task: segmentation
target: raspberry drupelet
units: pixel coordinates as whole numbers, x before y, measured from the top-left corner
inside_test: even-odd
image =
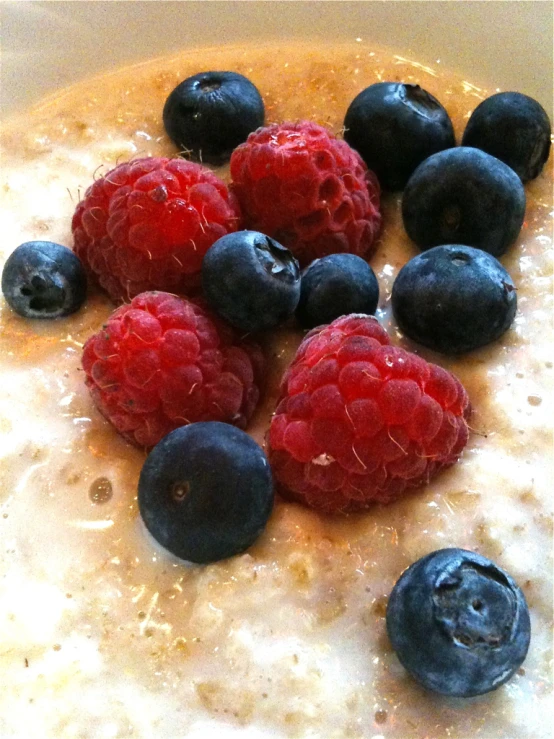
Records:
[[[238,197],[245,220],[245,227],[267,234],[291,250],[303,267],[317,258],[334,253],[351,253],[367,258],[372,254],[381,223],[379,185],[376,177],[366,166],[360,156],[346,142],[335,137],[329,130],[312,122],[275,124],[255,131],[233,152],[230,163],[232,182],[231,189]]]
[[[118,308],[99,332],[89,338],[84,347],[82,361],[86,376],[86,383],[99,410],[126,439],[139,446],[151,448],[163,437],[175,428],[197,421],[219,421],[245,428],[257,404],[264,361],[261,350],[256,344],[238,340],[232,329],[196,303],[162,292],[146,292],[134,298],[131,303]]]
[[[155,158],[149,157],[120,164],[89,187],[74,214],[72,224],[75,251],[89,272],[116,302],[128,301],[137,294],[150,290],[160,290],[183,294],[198,293],[201,283],[201,264],[206,251],[216,240],[240,227],[240,209],[234,195],[229,192],[225,184],[208,169],[198,164],[180,159]]]
[[[307,334],[282,381],[280,400],[272,420],[268,436],[269,457],[280,493],[325,512],[349,512],[363,509],[376,502],[387,503],[402,496],[406,490],[426,483],[441,469],[455,463],[468,439],[467,419],[470,409],[467,393],[459,381],[447,371],[403,349],[391,346],[386,332],[372,316],[350,314]]]

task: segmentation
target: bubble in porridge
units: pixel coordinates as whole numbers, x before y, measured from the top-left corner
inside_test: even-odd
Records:
[[[112,498],[113,492],[113,487],[111,481],[105,477],[100,477],[93,481],[89,489],[89,497],[93,504],[99,505],[107,502]]]

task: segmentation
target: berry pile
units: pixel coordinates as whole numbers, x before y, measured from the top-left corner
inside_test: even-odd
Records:
[[[164,128],[176,147],[199,162],[230,163],[230,188],[208,168],[188,160],[149,157],[121,164],[93,183],[73,215],[74,253],[55,243],[29,242],[16,249],[3,268],[2,289],[10,307],[26,318],[56,318],[76,312],[86,298],[86,272],[121,306],[85,345],[82,361],[89,390],[98,409],[128,441],[151,450],[139,483],[139,507],[146,526],[162,545],[181,558],[208,563],[242,552],[260,535],[272,510],[274,482],[281,494],[324,512],[352,512],[396,500],[457,461],[468,439],[469,400],[465,390],[453,374],[393,345],[375,317],[380,289],[367,260],[374,251],[381,226],[380,191],[404,188],[401,213],[407,233],[424,252],[404,265],[393,285],[391,305],[398,325],[411,339],[445,354],[467,352],[498,339],[512,324],[517,305],[515,284],[497,259],[518,238],[525,212],[524,182],[539,175],[550,151],[550,121],[536,101],[518,93],[496,94],[476,107],[458,148],[450,119],[441,102],[415,84],[380,82],[365,89],[354,99],[346,112],[344,141],[314,122],[274,123],[264,128],[264,99],[250,80],[233,72],[202,72],[181,82],[169,95],[163,113]],[[500,685],[523,660],[529,642],[525,601],[510,577],[489,562],[459,550],[444,550],[419,561],[403,575],[392,594],[388,614],[389,636],[402,662],[426,687],[452,695],[475,695]],[[292,319],[308,332],[282,381],[281,395],[268,432],[268,456],[243,432],[258,404],[264,361],[261,349],[243,334],[266,331]],[[508,626],[498,602],[518,612],[511,638],[503,640]],[[427,635],[437,644],[425,662],[418,644]],[[438,682],[433,678],[436,654],[447,669]],[[482,602],[485,621],[467,605]],[[473,650],[470,654],[460,649],[460,633]],[[493,584],[481,576],[484,567],[493,572]],[[419,620],[423,637],[410,626]]]
[[[375,317],[380,289],[367,260],[373,253],[381,226],[380,189],[403,189],[402,218],[407,233],[423,252],[401,268],[392,289],[391,306],[399,328],[414,341],[448,355],[471,351],[498,339],[513,322],[517,305],[515,284],[497,259],[516,241],[523,223],[526,203],[523,183],[538,176],[549,156],[551,126],[539,103],[517,92],[494,95],[475,108],[458,148],[450,118],[438,100],[415,84],[380,82],[365,89],[350,103],[344,122],[344,141],[310,120],[264,126],[265,109],[261,94],[247,78],[233,72],[202,72],[181,82],[168,97],[162,114],[166,132],[175,145],[197,161],[221,164],[230,159],[230,188],[205,166],[181,159],[143,158],[117,166],[90,186],[73,217],[74,252],[51,242],[27,242],[13,251],[2,272],[2,289],[9,306],[24,318],[59,318],[77,311],[86,299],[87,273],[117,302],[125,302],[84,345],[82,363],[88,388],[98,409],[129,442],[151,450],[140,474],[138,500],[142,520],[159,543],[178,557],[198,563],[216,562],[244,551],[256,541],[271,515],[275,487],[284,496],[326,513],[349,513],[396,500],[457,461],[468,440],[469,398],[456,376],[394,345]],[[387,633],[401,663],[424,687],[447,695],[467,697],[493,690],[513,676],[529,647],[529,615],[524,596],[510,576],[484,557],[458,549],[444,549],[425,556],[405,571],[391,593],[387,613]],[[298,325],[309,330],[282,380],[281,394],[267,434],[268,456],[245,432],[260,397],[264,357],[258,344],[236,335],[270,330],[294,317]]]
[[[282,381],[281,396],[269,430],[269,457],[281,493],[326,512],[347,512],[362,509],[375,502],[387,503],[403,495],[406,490],[427,483],[435,473],[457,460],[468,439],[467,417],[470,411],[468,397],[462,385],[453,375],[405,350],[390,346],[387,334],[373,317],[352,315],[338,319],[329,325],[312,331],[306,336]]]

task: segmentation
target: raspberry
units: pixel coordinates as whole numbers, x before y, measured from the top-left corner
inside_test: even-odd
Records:
[[[402,496],[406,490],[427,483],[439,470],[456,462],[468,439],[467,419],[470,409],[467,393],[460,382],[447,371],[403,349],[390,346],[387,334],[374,317],[351,314],[307,334],[282,381],[281,398],[271,423],[268,437],[269,455],[280,493],[326,512],[349,512],[365,508],[374,502],[387,503]]]
[[[211,245],[220,237],[236,230],[240,224],[240,211],[235,196],[229,193],[224,183],[209,170],[198,164],[179,159],[155,158],[141,158],[118,166],[88,188],[84,198],[77,207],[72,222],[75,252],[115,302],[127,301],[139,293],[155,289],[190,294],[198,290],[201,283],[200,273],[203,256]]]
[[[86,376],[86,383],[99,410],[127,440],[149,449],[175,428],[197,421],[220,421],[244,428],[255,409],[259,396],[258,382],[263,367],[263,357],[258,345],[237,341],[233,330],[196,303],[162,292],[145,292],[115,311],[101,330],[86,341],[82,361]]]
[[[239,199],[247,227],[267,234],[291,250],[303,267],[315,259],[332,253],[347,252],[367,258],[371,253],[381,222],[379,207],[380,193],[378,181],[357,153],[345,142],[336,138],[326,129],[312,122],[275,124],[255,131],[231,155],[232,190]]]

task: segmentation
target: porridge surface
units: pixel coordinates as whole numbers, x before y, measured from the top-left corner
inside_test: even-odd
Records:
[[[56,322],[29,322],[16,316],[0,300],[0,432],[2,579],[0,583],[1,660],[0,737],[160,737],[288,737],[432,739],[541,739],[550,735],[552,588],[551,578],[552,218],[552,160],[546,173],[525,187],[529,203],[520,239],[502,260],[518,288],[519,309],[514,325],[499,342],[459,359],[445,358],[411,344],[396,329],[388,308],[391,285],[399,268],[418,251],[402,230],[398,196],[386,196],[383,207],[385,225],[373,263],[382,290],[378,314],[394,341],[455,372],[467,388],[474,408],[470,440],[460,463],[405,500],[349,518],[325,517],[279,500],[265,533],[247,554],[206,567],[188,566],[166,555],[149,537],[137,517],[136,486],[144,454],[123,441],[93,407],[80,370],[81,346],[113,309],[107,298],[93,291],[83,311]],[[0,199],[2,229],[1,264],[20,242],[42,238],[71,246],[70,222],[73,209],[92,179],[131,157],[175,154],[162,129],[161,112],[167,94],[185,77],[209,68],[232,69],[248,76],[263,93],[267,122],[309,118],[339,133],[348,103],[364,87],[380,79],[417,82],[440,99],[453,119],[458,141],[472,109],[493,90],[479,89],[463,79],[357,43],[330,49],[290,46],[202,51],[151,62],[86,82],[45,101],[3,128]],[[525,593],[532,614],[531,650],[520,672],[500,690],[475,699],[448,699],[425,692],[407,676],[388,644],[384,619],[388,594],[402,571],[420,556],[447,545],[471,549],[489,557],[512,574]],[[274,405],[278,381],[302,334],[284,329],[267,341],[271,386],[249,430],[261,443]]]

